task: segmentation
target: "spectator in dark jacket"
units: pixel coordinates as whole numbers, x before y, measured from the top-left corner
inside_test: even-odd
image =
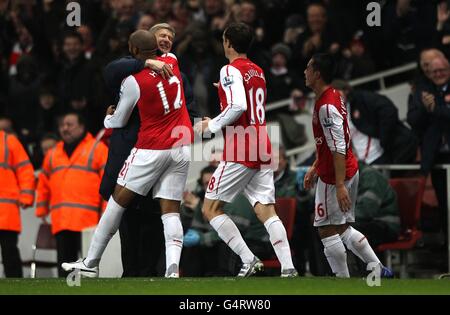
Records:
[[[443,217],[442,222],[446,222],[447,206],[447,199],[445,173],[443,170],[432,170],[433,165],[442,163],[446,164],[450,163],[450,90],[449,86],[450,74],[450,69],[449,62],[444,57],[436,57],[430,64],[426,70],[426,74],[430,79],[417,86],[416,87],[408,105],[408,122],[417,133],[421,141],[421,172],[425,177],[431,172],[432,181]],[[442,225],[446,230],[446,224]]]
[[[386,178],[377,170],[360,161],[359,162],[359,179],[357,203],[355,210],[356,221],[353,226],[370,239],[371,247],[376,247],[381,244],[392,242],[397,240],[400,232],[400,220],[396,194],[393,188],[389,184]]]
[[[332,81],[332,86],[341,92],[347,105],[349,113],[349,126],[351,130],[354,152],[358,159],[370,164],[407,163],[413,162],[416,155],[417,146],[415,138],[411,131],[399,120],[397,107],[387,97],[373,92],[362,90],[352,89],[350,85],[344,81],[338,80]]]
[[[93,89],[92,82],[93,84],[93,69],[84,56],[83,47],[83,41],[81,35],[75,32],[66,33],[63,40],[63,59],[58,74],[58,97],[65,108],[70,102],[70,100],[73,95],[72,92],[75,86],[79,92],[80,96],[86,96],[89,103],[91,101]]]
[[[305,89],[302,80],[296,71],[287,66],[292,54],[290,48],[284,44],[277,44],[272,49],[272,59],[270,69],[266,74],[267,86],[267,101],[268,103],[284,99],[289,98],[294,90],[298,90],[300,92]]]

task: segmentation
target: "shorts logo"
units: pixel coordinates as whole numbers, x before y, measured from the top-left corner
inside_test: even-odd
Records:
[[[333,118],[330,117],[328,118],[323,119],[322,124],[325,128],[331,128],[333,125]]]
[[[222,85],[223,87],[227,87],[233,84],[234,82],[233,75],[228,76],[224,77],[222,81]]]
[[[317,145],[321,145],[322,143],[322,137],[317,137],[315,138],[315,142]]]

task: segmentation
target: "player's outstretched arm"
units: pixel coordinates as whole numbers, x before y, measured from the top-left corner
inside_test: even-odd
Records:
[[[242,74],[234,67],[230,65],[225,65],[220,72],[220,85],[225,93],[227,105],[224,111],[216,117],[209,121],[208,128],[210,132],[214,133],[235,122],[247,109],[246,93],[245,91]]]
[[[117,105],[113,114],[107,114],[104,120],[104,124],[105,128],[119,128],[124,127],[127,123],[136,104],[140,96],[140,92],[138,84],[133,76],[129,76],[123,81],[120,92],[120,99],[118,105]]]

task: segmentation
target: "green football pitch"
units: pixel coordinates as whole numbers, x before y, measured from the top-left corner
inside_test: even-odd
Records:
[[[83,278],[79,281],[80,286],[68,286],[65,279],[0,279],[0,294],[59,294],[84,294],[91,295],[99,294],[114,295],[118,294],[147,295],[309,295],[319,295],[376,294],[439,294],[450,295],[450,279],[433,280],[429,279],[382,279],[380,286],[369,287],[364,279],[360,278],[345,279],[327,278],[296,278],[284,279],[276,277],[255,277],[246,279],[228,278],[185,278],[175,279],[153,278],[111,279],[87,279]]]

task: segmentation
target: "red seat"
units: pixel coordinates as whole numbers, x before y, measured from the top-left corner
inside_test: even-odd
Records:
[[[391,250],[401,250],[401,277],[406,276],[406,263],[407,257],[404,251],[414,248],[418,240],[422,237],[422,233],[419,228],[420,215],[423,196],[425,188],[425,178],[397,178],[395,179],[390,179],[389,182],[392,187],[396,192],[398,205],[400,214],[401,231],[398,240],[394,242],[382,244],[377,247],[377,252],[385,252],[386,256],[386,263],[387,267],[392,268]]]
[[[277,198],[275,206],[278,217],[280,218],[284,225],[287,233],[287,237],[290,242],[293,234],[295,220],[296,210],[296,198]],[[264,267],[267,268],[281,268],[280,264],[277,258],[275,256],[274,258],[263,261]]]

